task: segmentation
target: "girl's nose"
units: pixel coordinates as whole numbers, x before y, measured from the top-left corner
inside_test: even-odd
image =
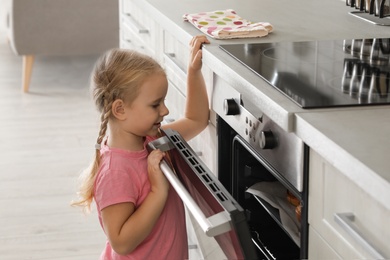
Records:
[[[168,115],[169,113],[169,111],[165,104],[164,102],[164,104],[161,111],[161,115],[164,116]]]

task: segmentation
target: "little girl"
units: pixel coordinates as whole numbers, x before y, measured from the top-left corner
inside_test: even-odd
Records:
[[[202,62],[202,44],[209,42],[205,36],[196,36],[190,41],[191,51],[188,69],[186,110],[184,118],[162,126],[163,119],[169,112],[164,103],[168,86],[166,74],[160,65],[150,57],[128,50],[115,49],[108,52],[97,61],[92,77],[92,88],[94,100],[98,109],[101,113],[101,124],[96,146],[96,157],[90,168],[84,172],[79,193],[80,199],[72,204],[81,206],[88,210],[95,199],[100,223],[108,239],[100,259],[188,259],[188,249],[184,210],[182,202],[161,171],[159,165],[165,154],[157,149],[149,154],[146,148],[147,143],[157,138],[160,128],[170,128],[179,132],[186,141],[200,133],[208,124],[209,106],[205,83],[201,72]]]

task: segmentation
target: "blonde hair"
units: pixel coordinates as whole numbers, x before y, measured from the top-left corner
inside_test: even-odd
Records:
[[[145,79],[152,74],[159,73],[165,73],[163,69],[155,60],[148,56],[139,53],[135,51],[120,49],[112,49],[107,52],[101,57],[97,61],[91,75],[91,91],[96,107],[101,114],[100,119],[100,128],[96,144],[95,158],[89,167],[83,171],[80,177],[81,181],[78,194],[80,199],[73,201],[71,205],[83,207],[86,212],[90,211],[91,205],[93,198],[94,185],[96,177],[100,164],[100,146],[106,134],[109,120],[111,117],[111,111],[112,105],[115,100],[120,99],[129,104],[137,97],[140,87]]]

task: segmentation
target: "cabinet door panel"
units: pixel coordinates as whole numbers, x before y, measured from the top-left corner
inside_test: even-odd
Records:
[[[165,102],[166,102],[166,105],[169,110],[169,114],[166,116],[171,120],[176,120],[183,117],[184,116],[185,104],[185,97],[181,92],[180,90],[176,88],[175,84],[173,84],[171,80],[168,80],[168,90]]]
[[[135,50],[142,53],[149,55],[153,55],[152,54],[146,46],[138,36],[138,35],[134,33],[126,23],[122,23],[124,24],[121,27],[121,31],[120,35],[121,35],[120,47],[122,48]]]
[[[187,88],[186,80],[187,74],[177,66],[167,54],[163,54],[164,69],[165,69],[168,78],[175,87],[180,91],[183,96],[186,96]]]
[[[213,124],[209,124],[201,133],[188,142],[192,148],[207,166],[213,173],[216,173],[216,130]],[[184,116],[185,103],[186,101],[184,96],[178,88],[169,79],[169,86],[167,95],[166,100],[166,104],[170,112],[167,117],[167,121],[176,120]]]
[[[374,259],[390,257],[390,249],[387,242],[390,241],[390,229],[387,223],[390,218],[389,211],[357,186],[348,178],[313,151],[311,151],[310,156],[309,199],[309,222],[321,235],[343,258],[352,259]]]
[[[170,61],[176,65],[179,70],[180,70],[184,73],[186,73],[187,67],[189,60],[189,42],[185,44],[182,43],[175,38],[171,33],[166,30],[165,29],[163,33],[164,37],[163,52]]]
[[[314,228],[310,226],[309,229],[309,235],[310,239],[309,244],[309,255],[308,259],[313,259],[320,260],[322,259],[327,260],[331,259],[335,260],[338,259],[342,259],[329,245],[315,230]]]
[[[201,159],[214,174],[217,174],[217,168],[216,164],[217,156],[216,151],[217,147],[216,138],[216,128],[210,122],[209,125],[197,136],[189,142],[191,146],[198,154]]]

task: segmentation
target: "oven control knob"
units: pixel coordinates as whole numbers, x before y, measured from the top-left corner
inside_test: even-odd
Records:
[[[266,131],[261,131],[260,136],[260,147],[263,149],[272,149],[276,147],[277,143],[275,135],[273,134],[271,130],[264,130]]]
[[[230,99],[226,99],[225,98],[223,107],[225,115],[236,115],[240,114],[240,110],[239,106],[236,101],[232,98]]]

